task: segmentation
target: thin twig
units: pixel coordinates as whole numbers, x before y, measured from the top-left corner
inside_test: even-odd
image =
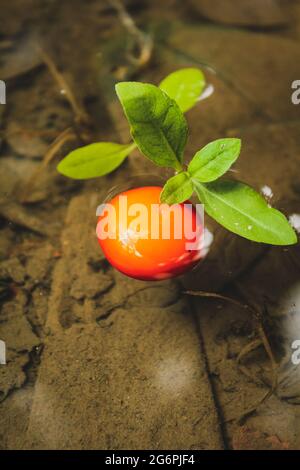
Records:
[[[62,74],[58,69],[52,59],[42,48],[38,47],[39,54],[48,68],[52,76],[58,85],[61,93],[63,94],[69,103],[74,113],[75,117],[75,121],[79,124],[87,125],[89,122],[89,117],[86,112],[81,105],[77,100],[71,88],[65,78]]]
[[[40,174],[43,169],[50,163],[57,153],[62,147],[66,142],[77,139],[77,136],[72,128],[67,128],[59,135],[49,147],[44,157],[42,162],[29,178],[24,187],[22,193],[20,200],[24,203],[25,202],[29,192],[33,189],[36,181],[37,181]]]
[[[120,0],[108,0],[110,4],[116,11],[121,22],[130,35],[135,39],[135,42],[138,49],[138,54],[136,57],[132,52],[128,56],[128,60],[139,70],[140,70],[148,65],[151,59],[153,50],[153,40],[151,36],[139,29],[133,19],[129,14],[123,4]]]
[[[243,373],[243,374],[254,382],[258,382],[256,376],[249,371],[247,367],[243,366],[243,359],[247,357],[249,354],[253,352],[261,346],[263,345],[262,339],[261,338],[253,340],[244,347],[242,349],[238,355],[237,360],[237,364],[239,368]],[[266,385],[264,381],[263,383],[265,385]],[[261,380],[258,381],[261,382]]]
[[[186,291],[183,293],[194,296],[207,297],[223,300],[231,303],[237,306],[250,310],[253,315],[257,318],[259,317],[259,314],[251,307],[247,304],[244,304],[237,300],[220,294],[210,292],[200,291]]]
[[[51,130],[41,130],[35,129],[19,128],[21,129],[10,131],[11,132],[4,131],[0,131],[0,136],[4,138],[20,135],[23,135],[30,138],[31,137],[54,137],[58,135],[57,131]]]
[[[249,417],[256,413],[258,408],[264,403],[272,396],[274,392],[272,388],[270,388],[260,400],[251,408],[247,411],[245,412],[236,419],[238,424],[241,425],[243,425]]]

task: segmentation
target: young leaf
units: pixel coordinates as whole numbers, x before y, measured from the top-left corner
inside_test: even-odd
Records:
[[[196,68],[185,68],[176,71],[167,76],[160,84],[159,86],[168,96],[176,101],[182,112],[186,112],[195,105],[204,89],[205,85],[205,77],[201,70]]]
[[[183,202],[190,198],[193,192],[193,186],[189,176],[186,172],[182,172],[170,178],[166,183],[160,196],[161,202],[166,203],[170,205]]]
[[[231,166],[239,156],[241,147],[241,140],[236,138],[225,138],[216,140],[208,144],[195,154],[188,167],[188,171],[192,178],[196,178],[199,182],[210,182],[222,176]]]
[[[183,151],[186,143],[188,130],[186,121],[176,102],[168,97],[164,92],[154,85],[135,82],[121,82],[116,85],[116,91],[131,127],[131,134],[135,142],[142,153],[156,164],[165,167],[170,167],[180,170],[182,167]]]
[[[105,142],[100,142],[81,147],[71,152],[58,164],[57,169],[60,173],[74,179],[87,179],[102,176],[111,172],[118,167],[136,146],[134,143],[123,145],[115,143]]]
[[[212,183],[204,184],[194,181],[195,189],[200,200],[204,205],[205,211],[213,218],[227,229],[243,237],[253,241],[266,243],[276,245],[289,245],[297,243],[297,237],[294,231],[283,214],[277,210],[269,207],[265,199],[252,188],[238,181],[220,180]]]

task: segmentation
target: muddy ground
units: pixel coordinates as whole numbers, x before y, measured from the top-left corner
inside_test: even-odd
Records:
[[[215,236],[208,257],[190,274],[177,280],[151,283],[130,280],[112,269],[99,251],[95,234],[95,211],[111,187],[137,174],[153,174],[158,171],[136,152],[117,172],[105,178],[83,182],[68,180],[56,172],[56,164],[68,151],[86,142],[101,140],[129,141],[128,128],[114,94],[114,82],[122,78],[158,82],[168,73],[183,66],[201,66],[215,93],[188,113],[190,132],[187,158],[210,140],[226,136],[240,136],[243,141],[242,155],[234,169],[240,178],[260,190],[266,185],[273,190],[272,203],[288,215],[300,213],[300,107],[291,103],[291,83],[300,77],[300,6],[298,1],[254,1],[226,2],[201,0],[133,1],[124,2],[136,24],[152,37],[154,45],[150,63],[140,69],[127,58],[134,40],[108,1],[53,0],[1,0],[0,79],[7,83],[7,105],[0,105],[1,130],[0,139],[0,339],[7,343],[7,365],[0,365],[0,449],[300,449],[300,368],[291,364],[291,342],[300,338],[300,248],[268,247],[246,241],[226,232],[207,218],[206,223]],[[220,299],[189,297],[184,289],[198,289],[233,297],[244,304],[239,306]],[[273,367],[262,343],[264,329],[277,362]],[[262,316],[256,321],[249,308],[242,305],[249,305]],[[64,144],[56,151],[63,131]],[[76,99],[70,100],[69,87]]]

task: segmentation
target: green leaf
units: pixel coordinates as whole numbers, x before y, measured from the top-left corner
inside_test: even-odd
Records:
[[[170,178],[166,183],[160,196],[161,202],[166,203],[170,205],[183,202],[190,198],[193,192],[193,186],[189,176],[186,172],[182,172]]]
[[[186,121],[176,102],[168,97],[164,92],[154,85],[135,82],[121,82],[116,85],[116,91],[131,127],[131,134],[138,147],[142,153],[156,164],[165,167],[171,167],[179,171],[182,167],[183,153],[187,138],[188,129]]]
[[[195,105],[203,91],[205,86],[205,77],[201,70],[196,68],[185,68],[176,71],[167,76],[160,84],[160,87],[168,96],[176,101],[182,112],[186,112]]]
[[[253,241],[266,243],[274,245],[289,245],[297,243],[297,237],[294,231],[283,214],[277,210],[269,207],[265,199],[252,188],[238,181],[220,180],[212,183],[204,184],[194,181],[195,189],[200,200],[204,204],[204,208],[208,215],[213,218],[227,229],[243,237]]]
[[[123,145],[115,143],[105,142],[100,142],[81,147],[71,152],[58,164],[57,169],[60,173],[74,179],[87,179],[102,176],[111,172],[118,167],[136,146],[134,143]]]
[[[188,171],[192,178],[196,178],[199,182],[210,182],[222,176],[231,166],[239,156],[241,147],[241,140],[236,138],[225,138],[216,140],[208,144],[195,154],[188,167]]]

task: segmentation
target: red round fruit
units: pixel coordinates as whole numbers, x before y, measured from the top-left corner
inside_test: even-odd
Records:
[[[169,278],[179,275],[192,268],[201,259],[201,240],[203,232],[203,227],[201,219],[194,206],[188,201],[170,206],[160,203],[160,196],[162,188],[158,186],[145,186],[122,192],[103,205],[97,226],[97,234],[99,243],[105,256],[114,267],[128,276],[143,280],[157,280]]]

